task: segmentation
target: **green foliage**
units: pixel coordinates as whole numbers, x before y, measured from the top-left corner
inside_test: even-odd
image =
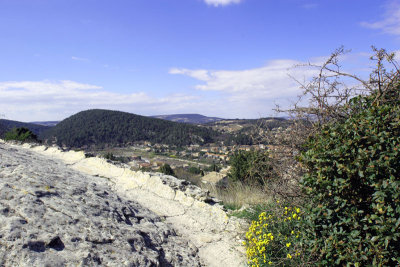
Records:
[[[234,210],[232,211],[240,209],[241,207],[240,205],[233,203],[221,203],[226,210]],[[237,212],[233,212],[235,213],[231,216],[234,216],[240,218],[242,217],[239,216],[235,216],[239,213]]]
[[[235,182],[239,181],[248,184],[255,184],[253,183],[265,184],[267,180],[271,177],[272,171],[273,171],[269,160],[268,153],[264,151],[255,151],[237,151],[231,156],[230,163],[231,168],[228,176],[231,180]]]
[[[37,141],[37,136],[31,131],[28,128],[22,127],[18,128],[15,128],[5,134],[5,139],[6,141],[11,140],[24,141],[22,142],[29,141]]]
[[[103,158],[114,161],[118,161],[122,163],[127,163],[129,162],[129,158],[122,156],[117,156],[119,157],[115,156],[112,152],[107,152],[107,153],[103,155]]]
[[[101,147],[106,146],[127,145],[135,142],[146,141],[153,143],[159,143],[177,146],[184,146],[192,144],[203,144],[213,142],[218,133],[205,127],[200,127],[192,125],[174,122],[153,118],[141,116],[124,112],[94,109],[80,112],[64,120],[49,130],[43,133],[42,138],[51,140],[55,137],[59,145],[66,145],[70,147],[95,146]]]
[[[311,227],[308,233],[308,244],[319,257],[316,265],[333,266],[350,264],[356,266],[395,266],[400,264],[400,115],[400,104],[397,87],[391,92],[387,92],[386,99],[376,100],[376,94],[366,97],[360,96],[352,99],[350,103],[351,114],[348,118],[339,123],[327,125],[320,133],[309,139],[306,147],[306,152],[302,153],[301,161],[308,171],[305,175],[302,183],[305,192],[308,197],[308,211],[305,216],[306,223]]]
[[[218,165],[214,163],[209,166],[210,167],[205,168],[205,171],[212,172],[219,172],[221,170],[221,166]]]
[[[190,168],[189,166],[188,172],[192,174],[201,174],[202,172],[203,171],[199,168],[192,166]]]
[[[231,145],[252,145],[253,143],[253,138],[249,135],[242,133],[236,133],[238,134],[229,135],[226,142]],[[251,131],[249,130],[247,129],[247,131]],[[245,132],[245,130],[242,131]]]
[[[152,168],[150,167],[143,166],[139,168],[140,171],[145,172],[152,172]]]
[[[252,220],[251,226],[246,234],[246,240],[244,244],[246,247],[246,252],[249,266],[299,266],[308,263],[309,254],[303,250],[303,231],[302,218],[303,214],[300,208],[282,205],[278,202],[267,206],[265,210]],[[252,213],[253,216],[258,213]]]
[[[247,220],[250,222],[259,220],[258,219],[260,214],[266,210],[270,208],[270,206],[265,204],[258,204],[251,207],[244,209],[240,211],[233,212],[232,215],[233,216],[240,218],[242,218]],[[240,205],[238,208],[234,208],[236,209],[240,209]]]
[[[160,172],[167,175],[171,175],[174,176],[174,172],[170,165],[168,164],[163,164],[160,168]]]
[[[106,159],[115,161],[116,159],[116,158],[113,153],[109,152],[108,152],[102,156]]]
[[[39,135],[45,131],[51,128],[51,127],[40,125],[35,124],[31,123],[27,123],[15,121],[10,120],[0,119],[0,137],[4,137],[7,132],[11,131],[16,128],[26,128],[33,132],[35,135]]]

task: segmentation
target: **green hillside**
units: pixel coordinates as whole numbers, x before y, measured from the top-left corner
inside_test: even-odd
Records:
[[[140,141],[148,141],[154,143],[160,143],[178,146],[209,143],[213,141],[218,135],[215,131],[202,127],[174,122],[117,111],[95,109],[80,112],[60,122],[54,127],[40,135],[40,139],[57,140],[57,144],[72,147],[90,146],[94,145],[97,147],[115,145],[125,145]]]
[[[0,119],[0,137],[3,138],[6,132],[10,131],[14,128],[23,127],[27,128],[33,132],[34,134],[39,135],[50,128],[51,127],[29,123],[22,122],[10,120]]]

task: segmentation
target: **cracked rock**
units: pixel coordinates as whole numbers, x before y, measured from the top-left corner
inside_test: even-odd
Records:
[[[195,266],[201,266],[197,249],[175,233],[174,229],[162,221],[159,216],[135,202],[117,194],[105,179],[88,175],[72,170],[65,165],[38,154],[32,155],[25,150],[0,143],[0,266]]]

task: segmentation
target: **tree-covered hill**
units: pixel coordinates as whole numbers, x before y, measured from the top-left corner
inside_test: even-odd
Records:
[[[50,128],[51,127],[29,123],[22,122],[10,120],[0,119],[0,137],[3,138],[6,132],[8,132],[14,128],[20,128],[22,127],[27,128],[33,132],[34,134],[39,135]]]
[[[62,121],[55,126],[39,136],[41,139],[56,140],[57,144],[71,147],[96,146],[125,145],[140,141],[148,141],[154,143],[160,143],[179,146],[194,144],[201,144],[213,142],[218,133],[208,128],[168,121],[160,119],[146,117],[124,112],[106,110],[94,109],[80,112]]]

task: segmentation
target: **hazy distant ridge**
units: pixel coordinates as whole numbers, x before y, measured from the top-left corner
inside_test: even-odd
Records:
[[[61,121],[37,121],[33,122],[29,122],[32,124],[40,125],[44,126],[48,126],[53,127],[51,126],[55,126]]]
[[[152,116],[150,117],[157,118],[176,122],[194,124],[204,124],[223,120],[222,118],[214,117],[209,117],[199,114],[173,114],[169,115],[158,115]]]

